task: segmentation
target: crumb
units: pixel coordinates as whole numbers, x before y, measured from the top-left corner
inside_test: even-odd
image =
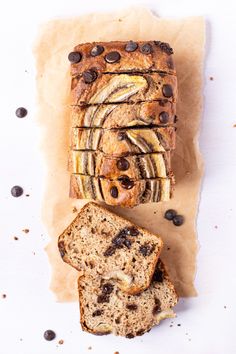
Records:
[[[89,345],[88,350],[91,350],[93,348],[90,346]]]
[[[62,339],[61,338],[58,342],[58,344],[62,345],[63,343],[64,345],[64,340]]]
[[[190,175],[190,171],[186,171],[186,175],[189,176]]]
[[[216,225],[213,227],[216,229],[218,229],[218,226]]]
[[[170,250],[170,247],[167,247],[167,250]]]
[[[4,299],[8,296],[6,294],[2,294],[2,298]]]
[[[14,235],[14,240],[18,240],[19,238],[15,236]]]
[[[33,255],[34,255],[37,253],[33,252],[32,251]]]
[[[208,78],[211,80],[212,82],[214,79],[212,76]]]
[[[118,19],[119,22],[122,22],[122,19]]]
[[[30,230],[26,228],[27,229],[23,229],[22,232],[27,233],[25,234],[29,233]]]
[[[23,341],[22,337],[21,339],[20,337],[20,341]]]
[[[28,197],[31,195],[27,194],[24,196]]]
[[[172,323],[169,327],[173,327]]]
[[[185,333],[185,335],[188,335],[188,333]]]
[[[234,124],[233,127],[236,127],[236,124]]]
[[[158,212],[154,211],[154,215],[155,214]]]
[[[228,307],[224,306],[225,309]]]
[[[74,206],[72,210],[73,213],[75,213],[79,210]]]
[[[188,341],[191,341],[191,338],[189,338]]]
[[[119,352],[117,351],[115,352],[113,353],[115,354],[119,354]]]
[[[177,324],[177,326],[181,326],[181,324]]]

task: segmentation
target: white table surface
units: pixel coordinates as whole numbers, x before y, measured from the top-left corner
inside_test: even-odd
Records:
[[[187,0],[143,1],[120,0],[116,2],[112,1],[81,1],[69,0],[13,1],[9,0],[1,3],[0,22],[0,33],[1,45],[0,68],[1,123],[0,136],[1,171],[0,178],[0,235],[1,239],[0,266],[0,354],[82,354],[86,353],[113,354],[116,350],[121,354],[133,353],[140,354],[170,354],[174,353],[189,354],[232,354],[236,352],[235,318],[236,312],[235,300],[236,284],[235,258],[236,236],[236,210],[235,206],[236,190],[236,128],[232,128],[236,121],[235,103],[236,99],[236,31],[235,8],[233,1]],[[44,172],[42,159],[38,149],[39,133],[33,121],[35,105],[34,68],[31,46],[36,34],[39,23],[57,16],[68,16],[97,11],[107,11],[126,7],[132,5],[145,5],[161,15],[171,17],[182,17],[192,15],[205,15],[207,22],[207,47],[205,73],[205,106],[200,137],[200,146],[205,162],[205,175],[203,181],[199,213],[197,222],[200,246],[196,284],[199,293],[198,297],[181,300],[176,309],[178,316],[170,328],[171,320],[167,320],[147,335],[131,340],[111,336],[97,337],[82,332],[79,323],[78,303],[62,304],[56,302],[53,294],[49,291],[50,269],[44,247],[48,241],[48,237],[40,219]],[[12,185],[21,185],[30,197],[13,198],[10,193]],[[30,111],[26,119],[17,119],[14,113],[18,106],[24,106]],[[57,335],[56,341],[48,342],[43,339],[43,332],[47,329],[53,329]],[[21,231],[25,228],[31,229],[27,235]],[[63,345],[57,344],[60,339],[65,340]],[[1,294],[7,294],[6,299],[1,298]],[[18,241],[13,240],[14,235],[18,237]],[[210,76],[214,77],[213,81],[208,80]]]

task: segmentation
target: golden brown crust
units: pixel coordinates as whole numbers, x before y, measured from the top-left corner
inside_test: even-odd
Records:
[[[71,105],[84,105],[95,104],[110,103],[127,102],[136,103],[142,101],[147,101],[168,99],[171,102],[176,102],[177,98],[177,81],[176,76],[156,73],[151,73],[147,74],[120,74],[116,75],[112,74],[98,74],[94,81],[90,83],[86,83],[84,77],[76,77],[72,79],[71,88]]]
[[[129,41],[113,41],[109,42],[98,42],[79,44],[72,50],[81,54],[81,60],[77,63],[71,64],[71,75],[76,76],[94,67],[99,72],[114,72],[118,73],[121,72],[144,71],[160,71],[172,74],[176,73],[173,60],[173,51],[168,44],[158,41],[144,41],[134,42],[137,44],[137,48],[133,51],[127,51],[126,48],[130,46]],[[107,54],[114,51],[120,53],[120,58],[117,62],[110,63],[105,60]],[[99,55],[99,51],[95,49],[96,45],[104,49]],[[136,46],[131,43],[133,50]],[[93,54],[98,54],[95,56],[91,55],[91,50]]]
[[[91,127],[114,128],[118,128],[144,125],[162,125],[160,126],[172,125],[176,123],[176,105],[166,100],[161,101],[141,102],[138,104],[126,103],[110,105],[88,106],[73,106],[71,114],[72,127]]]

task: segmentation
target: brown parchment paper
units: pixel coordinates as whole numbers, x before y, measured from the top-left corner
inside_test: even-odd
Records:
[[[196,295],[194,285],[197,245],[195,224],[198,205],[200,184],[203,168],[202,160],[198,148],[198,132],[202,107],[202,80],[204,52],[205,30],[204,19],[200,17],[188,18],[178,20],[155,17],[149,10],[142,8],[132,8],[117,13],[93,14],[75,18],[52,20],[41,27],[35,49],[37,72],[38,104],[39,102],[38,119],[41,127],[42,145],[47,167],[46,187],[43,204],[43,219],[51,239],[47,251],[52,268],[51,288],[59,301],[77,301],[77,281],[78,273],[68,265],[62,262],[57,249],[57,237],[74,218],[73,207],[80,208],[86,201],[76,201],[68,198],[69,184],[69,175],[67,171],[67,157],[69,142],[69,110],[68,103],[70,87],[69,64],[67,56],[74,46],[79,43],[91,41],[128,40],[149,40],[153,39],[169,42],[174,49],[179,91],[177,111],[179,117],[177,135],[177,148],[172,159],[173,169],[176,175],[176,186],[173,199],[169,202],[155,204],[141,205],[133,209],[112,208],[114,211],[134,221],[139,225],[161,235],[165,244],[162,258],[165,262],[180,296],[191,296]],[[173,208],[185,216],[186,221],[183,226],[177,227],[163,218],[163,212],[169,208]]]

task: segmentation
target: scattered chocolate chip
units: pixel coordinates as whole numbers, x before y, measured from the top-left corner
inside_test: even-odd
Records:
[[[170,84],[164,84],[162,88],[163,95],[166,97],[168,97],[168,98],[173,96],[173,92],[172,87]]]
[[[116,247],[115,246],[112,246],[108,247],[108,249],[104,252],[104,256],[107,257],[107,256],[111,256],[115,253],[116,249]]]
[[[126,139],[126,133],[124,132],[119,132],[117,136],[118,141],[122,141],[122,140]]]
[[[212,77],[208,78],[212,81],[215,79]]]
[[[174,220],[173,219],[177,214],[178,213],[174,210],[172,209],[170,209],[166,211],[164,215],[165,218],[170,221],[170,220]]]
[[[6,294],[2,294],[2,298],[4,299],[8,296]]]
[[[156,268],[155,272],[154,272],[152,280],[156,282],[161,282],[159,283],[163,282],[164,278],[164,277],[163,273],[160,269]]]
[[[151,44],[147,43],[143,44],[140,48],[140,51],[144,54],[148,54],[152,53],[153,49],[152,51],[152,47]]]
[[[17,108],[15,113],[18,118],[24,118],[27,114],[28,113],[26,108],[22,107],[18,107],[20,108]]]
[[[14,240],[18,240],[18,237],[14,236]]]
[[[172,219],[174,225],[177,226],[181,226],[184,222],[184,217],[181,215],[176,215],[175,217],[174,215],[173,221]]]
[[[118,169],[121,171],[125,171],[129,169],[130,165],[129,161],[128,160],[124,158],[120,158],[117,162],[117,164],[116,164]]]
[[[84,81],[84,82],[88,84],[91,83],[96,80],[97,76],[97,72],[95,70],[89,69],[91,70],[86,71],[82,74]]]
[[[180,327],[181,325],[182,324],[178,324],[176,325]]]
[[[71,52],[70,54],[69,52],[68,59],[72,64],[80,62],[82,58],[82,56],[80,52]]]
[[[163,111],[163,113],[162,111],[159,115],[160,122],[164,124],[168,123],[169,117],[169,116],[168,112]]]
[[[55,339],[56,335],[54,331],[50,330],[46,330],[44,333],[44,336],[45,340],[49,341],[53,341],[51,340]]]
[[[105,283],[102,288],[102,293],[105,294],[111,294],[114,288],[114,286],[110,283]]]
[[[100,294],[102,295],[99,295],[97,299],[97,303],[109,303],[109,295],[105,294]]]
[[[13,197],[20,197],[23,193],[23,188],[19,186],[14,186],[13,188],[12,186],[11,193]]]
[[[125,49],[127,52],[131,52],[135,51],[138,47],[138,44],[137,43],[133,41],[130,41],[126,44]]]
[[[111,186],[110,193],[113,198],[117,198],[118,196],[118,190],[116,186],[113,186],[112,188]]]
[[[103,310],[98,310],[100,309],[96,310],[92,313],[92,317],[101,316],[103,312]]]
[[[127,227],[126,230],[127,234],[132,236],[136,236],[140,234],[139,233],[138,229],[133,226],[131,227]]]
[[[134,338],[134,335],[131,333],[130,333],[126,335],[126,338],[131,338],[129,339]]]
[[[130,180],[130,178],[128,176],[124,175],[121,176],[117,179],[119,180],[121,185],[123,188],[128,190],[133,188],[134,186],[134,181]]]
[[[26,228],[27,229],[23,229],[22,232],[27,233],[25,234],[29,233],[30,230]]]
[[[63,343],[64,345],[64,340],[62,339],[61,338],[58,342],[58,344],[62,345]]]
[[[155,45],[159,46],[161,50],[165,52],[169,55],[173,54],[173,50],[168,43],[163,42],[159,41],[154,41]]]
[[[125,239],[124,241],[124,245],[129,249],[130,249],[132,244],[130,240],[129,239]]]
[[[122,248],[124,243],[125,237],[125,235],[121,233],[120,232],[117,236],[112,239],[112,243],[118,248]]]
[[[133,311],[137,310],[138,306],[135,304],[127,304],[126,307],[128,310]]]
[[[24,196],[28,197],[31,195],[27,194]]]
[[[153,252],[154,248],[152,245],[152,247],[149,245],[141,245],[139,249],[139,252],[144,256],[148,256]]]
[[[114,63],[119,61],[121,57],[119,53],[120,52],[114,51],[111,52],[107,54],[106,53],[105,60],[109,63]]]
[[[104,47],[100,45],[97,45],[92,48],[90,53],[92,57],[93,56],[94,57],[99,55],[103,53],[104,49]]]
[[[59,251],[62,258],[64,257],[66,252],[65,253],[65,248],[63,240],[62,242],[61,240],[58,244]]]

